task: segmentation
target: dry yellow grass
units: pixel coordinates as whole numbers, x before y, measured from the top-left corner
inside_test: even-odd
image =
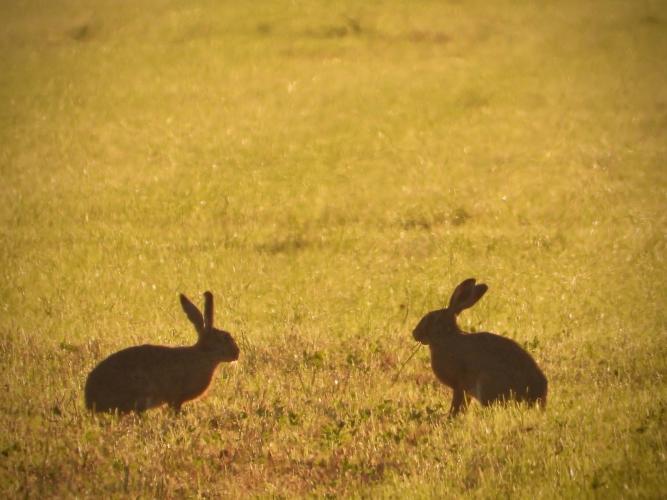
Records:
[[[214,2],[62,2],[3,2],[0,8],[0,325],[0,491],[7,497],[385,496],[390,497],[664,497],[667,342],[665,261],[667,146],[667,9],[664,2],[419,2],[254,2],[245,5]],[[414,346],[410,332],[424,312],[443,305],[454,285],[470,275],[485,281],[492,292],[460,320],[465,328],[506,334],[528,348],[550,380],[547,412],[518,407],[473,410],[451,423],[446,419],[450,395],[431,373],[425,348],[406,365],[396,384],[391,380]],[[185,406],[183,416],[156,409],[141,418],[90,417],[82,402],[87,371],[111,352],[141,342],[181,346],[195,340],[178,304],[179,291],[195,297],[208,288],[217,294],[219,326],[235,334],[242,352],[237,368],[220,368],[206,399]]]

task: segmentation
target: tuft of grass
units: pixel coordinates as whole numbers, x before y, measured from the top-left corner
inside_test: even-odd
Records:
[[[146,497],[332,496],[397,497],[664,497],[667,342],[665,259],[667,161],[667,11],[662,3],[562,2],[552,4],[467,2],[345,2],[223,4],[207,0],[182,5],[166,0],[122,4],[101,0],[93,11],[78,1],[29,2],[0,4],[0,280],[0,491],[7,497],[133,496]],[[206,399],[185,406],[182,416],[156,409],[140,417],[90,416],[84,409],[82,391],[88,370],[111,352],[138,343],[188,345],[195,337],[177,302],[179,291],[196,297],[208,288],[217,294],[219,326],[233,333],[242,349],[239,364],[221,366]],[[494,331],[516,340],[532,353],[550,380],[547,412],[521,406],[473,408],[454,422],[446,419],[450,396],[431,373],[426,348],[404,365],[414,347],[410,332],[423,314],[445,303],[456,283],[471,275],[489,284],[490,293],[460,321],[470,331]]]

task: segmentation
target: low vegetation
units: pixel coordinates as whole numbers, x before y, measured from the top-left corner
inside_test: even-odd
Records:
[[[667,382],[665,238],[667,231],[667,8],[663,2],[332,2],[98,1],[94,7],[76,0],[30,1],[0,4],[0,381],[0,489],[5,497],[290,497],[297,496],[559,498],[563,497],[665,497]],[[234,333],[242,353],[236,365],[221,365],[206,398],[188,405],[176,416],[166,408],[126,417],[89,415],[82,402],[85,377],[97,362],[120,348],[141,343],[183,345],[195,342],[195,333],[180,309],[178,292],[197,298],[208,288],[217,295],[217,326]],[[443,306],[455,285],[471,275],[490,285],[488,294],[459,320],[464,330],[489,330],[515,339],[533,355],[550,380],[547,411],[521,406],[472,408],[460,418],[447,420],[451,392],[434,379],[424,347],[398,372],[416,345],[410,333],[425,311]]]

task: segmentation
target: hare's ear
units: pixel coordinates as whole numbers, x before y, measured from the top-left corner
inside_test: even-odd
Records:
[[[471,303],[466,307],[470,307],[473,305],[482,298],[484,294],[488,291],[488,287],[487,285],[482,283],[483,284],[477,284],[474,288],[471,298]]]
[[[213,327],[214,310],[213,299],[213,295],[209,290],[204,293],[205,306],[204,304],[204,327],[206,331],[210,331]]]
[[[483,284],[475,285],[476,280],[473,278],[465,280],[456,287],[450,299],[449,308],[457,314],[473,305],[485,294],[488,289],[487,285]]]
[[[198,334],[201,336],[205,331],[204,319],[199,309],[184,295],[180,293],[180,300],[182,307],[188,318],[194,326]]]

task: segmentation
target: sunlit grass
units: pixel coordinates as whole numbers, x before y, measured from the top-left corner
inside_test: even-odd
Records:
[[[0,404],[0,489],[8,496],[355,496],[664,497],[666,384],[665,271],[667,108],[667,11],[661,3],[559,2],[553,4],[423,3],[253,3],[247,5],[97,2],[94,9],[78,1],[2,3],[0,37],[0,364],[3,394]],[[179,291],[196,298],[208,288],[217,294],[219,326],[234,333],[242,350],[238,365],[221,367],[206,399],[185,406],[180,417],[159,409],[138,417],[89,416],[83,408],[83,386],[87,372],[110,352],[141,342],[183,346],[196,338],[177,301]],[[547,412],[521,407],[482,409],[476,405],[457,421],[446,420],[451,394],[435,380],[424,348],[393,378],[414,347],[410,332],[423,313],[443,305],[457,282],[472,275],[490,286],[488,295],[460,319],[464,329],[493,331],[515,339],[532,353],[550,380]]]

